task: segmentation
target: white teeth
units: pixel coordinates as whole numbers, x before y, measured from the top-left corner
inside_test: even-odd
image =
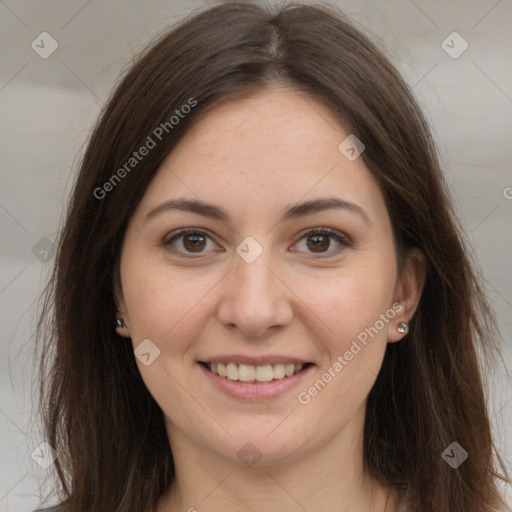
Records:
[[[212,363],[207,365],[210,370],[215,374],[229,379],[234,381],[249,382],[257,381],[258,382],[268,382],[285,378],[298,373],[303,369],[304,365],[291,363],[287,364],[282,363],[271,365],[264,365],[258,366],[230,363],[225,364],[221,363]]]
[[[227,375],[226,366],[222,363],[218,363],[217,369],[217,373],[221,376],[223,377],[227,377]],[[212,370],[213,372],[213,367]]]
[[[262,382],[269,382],[273,380],[274,376],[273,369],[271,365],[266,365],[264,366],[257,366],[256,369],[255,373],[256,373],[255,377],[257,381]]]
[[[289,377],[294,374],[295,366],[294,364],[286,364],[284,368],[285,368],[285,373],[287,377]]]
[[[273,374],[275,379],[281,379],[285,377],[285,365],[283,364],[277,364],[273,365]]]
[[[233,363],[229,363],[226,365],[227,377],[228,379],[233,380],[238,380],[239,376],[239,371],[238,366]]]
[[[254,381],[255,379],[256,371],[256,367],[254,366],[242,364],[238,366],[238,376],[240,381],[247,382]],[[237,366],[233,363],[229,363],[232,364],[235,366]],[[239,380],[237,379],[230,379],[233,380]],[[230,378],[229,376],[228,374],[228,378]]]

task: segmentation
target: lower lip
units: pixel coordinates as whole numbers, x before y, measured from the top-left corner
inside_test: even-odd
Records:
[[[204,365],[198,363],[201,370],[219,390],[231,397],[247,401],[260,401],[275,398],[282,395],[296,387],[314,369],[314,365],[309,366],[300,372],[289,377],[268,382],[248,382],[234,381],[216,374],[207,369]]]

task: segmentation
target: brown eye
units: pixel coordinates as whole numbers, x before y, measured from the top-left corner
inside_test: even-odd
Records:
[[[332,256],[336,256],[344,250],[352,245],[351,240],[339,232],[330,228],[315,228],[303,234],[303,235],[295,245],[296,248],[292,251],[297,251],[304,252],[308,254],[315,254],[325,258]]]
[[[196,252],[201,252],[205,248],[206,244],[206,236],[199,234],[188,234],[183,237],[183,245],[187,251]]]
[[[308,243],[307,241],[308,248],[315,252],[322,252],[326,251],[329,247],[331,242],[328,236],[315,234],[308,237]]]
[[[163,243],[164,246],[174,253],[185,256],[195,254],[200,255],[207,254],[212,247],[208,246],[213,244],[214,247],[218,247],[214,242],[211,236],[204,232],[192,229],[184,229],[167,238]]]

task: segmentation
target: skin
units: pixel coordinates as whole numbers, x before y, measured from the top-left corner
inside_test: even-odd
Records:
[[[216,106],[188,131],[159,169],[129,223],[120,259],[121,284],[114,290],[120,318],[128,325],[117,332],[132,340],[134,348],[149,338],[161,353],[148,367],[136,360],[144,382],[163,411],[176,468],[175,485],[160,501],[158,511],[213,510],[266,512],[270,509],[292,512],[307,510],[370,511],[396,510],[396,496],[386,484],[377,481],[363,470],[362,453],[366,400],[380,369],[387,344],[401,341],[404,335],[396,331],[399,321],[410,321],[418,304],[424,282],[424,259],[419,251],[410,251],[401,272],[397,269],[391,223],[380,188],[361,157],[351,162],[337,148],[349,134],[322,103],[293,90],[275,87],[255,95]],[[226,396],[214,387],[196,362],[223,354],[285,354],[315,363],[312,371],[296,388],[270,400],[246,401]],[[306,406],[298,402],[297,394],[308,389],[349,348],[353,340],[399,302],[402,308]],[[146,214],[164,201],[179,198],[197,199],[223,207],[232,218],[225,223],[190,212],[168,210],[145,221]],[[369,222],[353,211],[335,208],[278,223],[282,213],[296,203],[326,197],[338,197],[363,207]],[[327,226],[349,238],[350,246],[340,245],[333,237],[323,252],[309,244],[305,229]],[[183,237],[173,241],[174,253],[165,243],[179,228],[206,230],[213,236],[200,244],[201,252],[191,252]],[[264,249],[252,264],[241,258],[235,248],[249,235]],[[262,456],[255,466],[244,465],[236,453],[250,441]]]

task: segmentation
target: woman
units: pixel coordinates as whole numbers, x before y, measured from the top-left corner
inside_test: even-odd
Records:
[[[426,122],[405,83],[383,54],[334,8],[290,4],[279,11],[244,2],[215,7],[185,20],[140,55],[115,91],[92,134],[72,195],[40,326],[42,352],[41,381],[47,439],[59,455],[54,464],[62,486],[56,511],[300,511],[444,511],[487,512],[504,509],[496,482],[507,479],[492,439],[479,351],[489,355],[495,347],[494,319],[467,257]]]

